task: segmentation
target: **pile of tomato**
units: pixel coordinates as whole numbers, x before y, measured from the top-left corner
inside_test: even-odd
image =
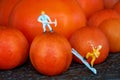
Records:
[[[100,56],[95,60],[94,64],[99,64],[105,61],[109,55],[109,53],[116,53],[120,52],[120,1],[118,0],[11,0],[13,1],[7,0],[0,0],[0,70],[4,70],[13,69],[25,63],[29,56],[32,66],[39,72],[45,75],[47,75],[51,76],[61,74],[66,71],[67,71],[71,64],[73,60],[81,64],[81,61],[75,56],[71,53],[72,48],[76,49],[83,57],[84,58],[86,57],[87,53],[92,53],[93,50],[98,48],[99,44],[102,48],[98,51],[100,52]],[[52,28],[53,32],[50,32],[48,27],[46,27],[46,32],[43,32],[43,24],[39,22],[38,23],[38,18],[41,14],[42,11],[46,12],[44,13],[50,16],[51,22],[57,21],[57,25],[55,28],[55,24],[53,24],[49,23]],[[91,58],[86,59],[89,63],[91,62]]]

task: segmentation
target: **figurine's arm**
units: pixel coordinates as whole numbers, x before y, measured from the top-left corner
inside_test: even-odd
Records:
[[[42,23],[43,22],[41,16],[39,16],[37,21]]]

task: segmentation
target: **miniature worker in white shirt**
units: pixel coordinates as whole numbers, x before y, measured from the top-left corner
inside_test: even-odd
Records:
[[[48,27],[51,33],[52,31],[52,27],[50,25],[51,21],[52,22],[49,16],[44,13],[46,12],[42,11],[40,16],[38,18],[38,22],[41,22],[43,25],[43,31],[46,32],[46,27]]]

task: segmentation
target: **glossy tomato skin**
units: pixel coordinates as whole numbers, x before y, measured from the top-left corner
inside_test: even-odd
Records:
[[[12,10],[19,0],[0,0],[0,25],[4,26],[8,26],[8,22],[9,16]]]
[[[88,52],[92,52],[93,51],[92,46],[96,47],[97,48],[100,44],[102,47],[102,49],[100,51],[100,55],[96,60],[94,64],[98,64],[104,62],[107,57],[109,53],[109,46],[108,41],[106,37],[100,29],[91,27],[84,27],[80,29],[74,33],[73,34],[70,39],[70,42],[73,48],[75,48],[84,58]],[[81,63],[81,61],[74,56],[73,59],[74,60],[77,62]],[[90,58],[89,58],[88,59],[89,64],[91,60]]]
[[[0,27],[0,70],[5,70],[12,69],[23,64],[26,60],[28,56],[28,49],[29,45],[27,40],[21,32],[15,29],[8,28],[4,27]]]
[[[119,13],[120,15],[120,1],[118,1],[113,7],[113,9]]]
[[[109,19],[114,18],[120,19],[120,16],[115,10],[111,9],[105,9],[100,11],[99,11],[94,14],[90,17],[88,21],[88,25],[94,27],[98,27],[100,24],[101,23],[105,20]]]
[[[110,20],[106,20],[102,22],[99,26],[99,27],[104,33],[108,39],[110,47],[110,52],[115,53],[120,52],[120,19],[108,19]]]
[[[70,0],[72,1],[66,0],[22,0],[14,9],[12,13],[11,14],[9,22],[10,26],[14,27],[18,29],[24,33],[30,43],[31,43],[35,36],[39,34],[42,34],[43,31],[42,24],[37,21],[38,17],[41,15],[41,11],[45,11],[46,14],[50,17],[53,22],[55,18],[57,21],[57,27],[54,27],[54,25],[51,25],[54,31],[55,31],[69,38],[72,33],[81,27],[86,25],[86,18],[83,11],[82,10],[76,2],[75,0]],[[77,27],[74,27],[75,26]]]
[[[114,4],[115,6],[116,4],[119,0],[103,0],[104,2],[105,9],[106,8],[113,8]]]
[[[71,63],[72,59],[71,46],[67,39],[66,38],[62,36],[57,33],[53,32],[52,33],[48,32],[40,35],[39,35],[36,37],[35,38],[32,43],[30,49],[30,59],[35,69],[39,72],[45,75],[51,76],[60,74],[67,70],[69,67]]]
[[[104,9],[104,4],[103,0],[77,0],[79,4],[85,13],[88,19],[92,14],[94,14],[96,12],[101,10]]]

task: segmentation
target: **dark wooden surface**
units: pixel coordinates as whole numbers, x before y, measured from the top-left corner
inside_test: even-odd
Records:
[[[0,71],[0,80],[120,80],[120,53],[116,53],[114,54],[110,54],[105,62],[102,63],[94,66],[97,70],[98,74],[97,72],[97,75],[95,75],[83,65],[73,62],[68,70],[64,73],[57,76],[50,77],[48,76],[43,75],[39,73],[34,69],[29,60],[23,65],[12,70],[4,71]]]

